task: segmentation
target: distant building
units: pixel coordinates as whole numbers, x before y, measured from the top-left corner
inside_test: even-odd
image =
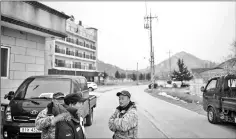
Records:
[[[202,72],[210,70],[212,68],[194,68],[190,70],[192,71],[191,72],[193,76],[195,79],[198,78],[202,78],[201,74]]]
[[[49,65],[51,64],[47,57],[48,52],[48,48],[52,46],[47,42],[53,38],[64,38],[67,36],[66,31],[66,20],[70,17],[43,4],[35,1],[2,1],[1,4],[1,99],[4,103],[3,97],[10,91],[16,91],[17,87],[21,84],[23,80],[30,76],[35,75],[41,75],[48,74]]]
[[[226,70],[219,68],[194,68],[196,69],[191,69],[191,73],[193,74],[195,80],[198,79],[203,79],[205,82],[209,79],[215,76],[220,76],[218,75],[226,74]]]
[[[81,21],[77,24],[69,19],[66,22],[66,32],[68,36],[66,38],[62,39],[56,39],[51,42],[50,54],[49,56],[52,61],[52,66],[49,70],[49,74],[55,74],[76,75],[85,76],[88,81],[98,81],[97,60],[97,29],[93,28],[86,28],[83,26]]]

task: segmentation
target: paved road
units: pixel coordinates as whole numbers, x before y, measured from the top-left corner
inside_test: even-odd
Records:
[[[139,138],[202,138],[236,138],[236,126],[228,125],[216,125],[210,124],[205,116],[196,113],[180,107],[158,99],[151,96],[143,91],[147,86],[136,86],[132,87],[124,87],[131,92],[132,96],[132,100],[136,102],[138,107],[139,121]],[[115,94],[119,89],[113,89],[115,90],[108,91],[99,95],[96,109],[94,112],[94,122],[92,126],[86,128],[88,138],[111,138],[112,132],[108,128],[108,120],[110,116],[114,111],[114,108],[118,105],[118,100]]]

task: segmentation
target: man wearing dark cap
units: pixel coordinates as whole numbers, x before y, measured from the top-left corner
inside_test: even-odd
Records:
[[[64,96],[64,94],[60,92],[58,92],[53,94],[52,102],[48,104],[48,106],[43,110],[39,113],[35,121],[35,123],[36,129],[42,131],[41,138],[42,139],[53,139],[58,138],[56,132],[56,124],[63,121],[70,121],[73,119],[78,119],[76,120],[80,121],[80,115],[82,115],[78,112],[78,108],[82,105],[80,104],[86,100],[82,98],[82,94],[78,93],[75,93]]]
[[[131,94],[126,90],[122,90],[124,91],[119,92],[116,94],[119,98],[119,105],[116,109],[113,115],[110,117],[108,125],[109,125],[109,129],[114,132],[113,139],[133,139],[137,138],[138,128],[138,120],[137,109],[135,105],[135,103],[130,100],[131,96]]]
[[[83,115],[84,113],[83,108],[83,104],[87,99],[83,97],[82,93],[74,93],[70,94],[69,93],[66,97],[65,95],[64,101],[65,105],[64,106],[73,116],[73,118],[72,119],[77,126],[76,125],[76,130],[79,137],[79,139],[83,139],[86,138],[85,129],[84,130]],[[78,130],[79,128],[80,130],[80,131]],[[78,125],[79,123],[79,127]]]
[[[64,99],[65,105],[69,106],[69,107],[77,109],[75,110],[77,111],[72,111],[73,115],[77,115],[77,117],[80,121],[82,124],[82,128],[84,133],[85,133],[83,120],[84,114],[83,107],[83,103],[88,99],[83,98],[82,93],[74,93],[67,95]]]

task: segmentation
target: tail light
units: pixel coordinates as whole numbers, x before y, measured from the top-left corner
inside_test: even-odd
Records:
[[[7,106],[5,115],[6,121],[12,121],[11,111],[11,107],[9,106]]]

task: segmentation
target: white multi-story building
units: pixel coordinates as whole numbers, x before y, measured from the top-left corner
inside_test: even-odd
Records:
[[[97,29],[93,28],[86,28],[83,26],[81,20],[78,25],[73,21],[70,20],[72,19],[68,19],[66,23],[66,27],[67,37],[63,39],[55,39],[52,41],[51,54],[48,55],[52,61],[52,65],[48,72],[50,74],[76,75],[84,76],[86,77],[88,81],[96,81],[98,80],[97,75],[98,77],[97,66]]]

